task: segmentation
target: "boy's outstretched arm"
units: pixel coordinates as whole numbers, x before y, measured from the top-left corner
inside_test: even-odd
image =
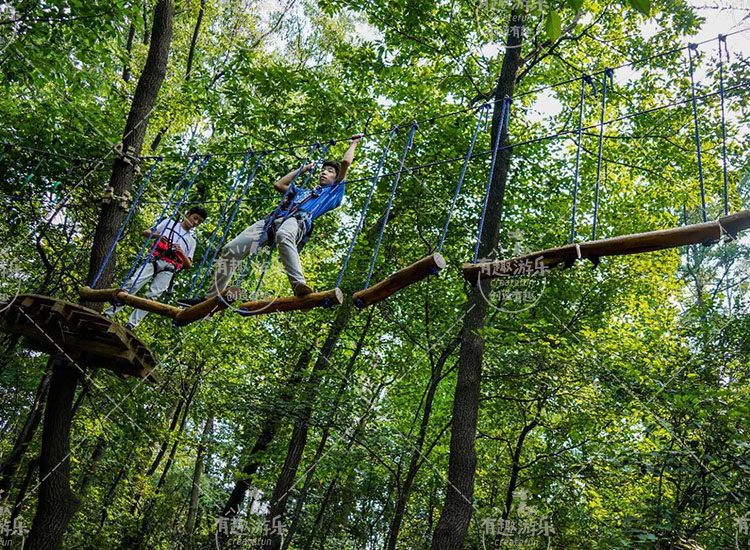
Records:
[[[343,157],[341,163],[341,168],[337,179],[340,182],[344,180],[349,167],[350,167],[353,162],[354,158],[354,154],[356,147],[357,143],[362,139],[363,135],[361,134],[355,134],[350,137],[349,142],[349,147]]]
[[[280,193],[285,193],[295,176],[300,169],[294,169],[284,176],[278,180],[273,184],[274,189]],[[313,163],[304,166],[301,173],[307,172],[313,168],[314,164]]]

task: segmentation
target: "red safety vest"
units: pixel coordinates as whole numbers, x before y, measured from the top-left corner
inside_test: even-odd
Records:
[[[160,239],[159,240],[155,249],[154,249],[152,257],[156,260],[161,260],[175,266],[176,270],[182,269],[183,263],[170,244],[166,243]]]

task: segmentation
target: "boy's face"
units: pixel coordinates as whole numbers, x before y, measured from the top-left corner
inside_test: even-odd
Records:
[[[205,221],[205,220],[201,215],[197,213],[187,214],[184,222],[187,229],[191,229],[197,227]]]
[[[324,166],[321,170],[319,179],[321,184],[332,184],[335,182],[337,174],[335,169],[331,166]]]

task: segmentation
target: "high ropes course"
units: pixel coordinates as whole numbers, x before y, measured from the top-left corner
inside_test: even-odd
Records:
[[[699,46],[710,40],[655,54],[647,58],[518,94],[516,98],[580,81],[577,128],[501,146],[503,136],[507,136],[513,98],[504,97],[400,127],[368,134],[364,137],[386,136],[381,156],[372,175],[347,182],[371,182],[334,286],[330,289],[298,296],[267,298],[258,295],[277,243],[269,237],[268,251],[250,300],[242,300],[240,284],[246,276],[260,246],[246,259],[235,284],[203,300],[197,298],[208,283],[243,203],[264,198],[247,196],[265,159],[274,154],[297,149],[302,145],[261,151],[212,153],[169,156],[188,161],[162,209],[156,224],[172,222],[174,227],[186,206],[189,193],[208,162],[218,157],[242,156],[242,162],[233,179],[190,285],[189,296],[195,304],[182,308],[137,295],[137,284],[161,243],[149,232],[121,285],[116,288],[96,288],[135,212],[164,156],[131,158],[134,163],[152,162],[92,283],[78,291],[82,302],[107,302],[119,307],[125,305],[169,318],[177,326],[185,326],[227,309],[244,316],[335,307],[345,300],[340,287],[379,182],[385,178],[393,178],[362,289],[352,295],[352,300],[359,309],[371,306],[444,269],[447,263],[441,253],[471,160],[490,156],[489,168],[472,260],[462,266],[463,277],[473,285],[484,279],[526,274],[528,267],[569,267],[579,260],[588,260],[597,266],[601,258],[654,251],[694,244],[713,244],[750,228],[750,210],[729,213],[725,100],[728,93],[746,88],[750,82],[741,82],[726,88],[724,61],[729,59],[726,35],[718,35],[718,90],[698,95],[696,90],[694,68]],[[654,112],[689,105],[692,109],[702,223],[597,240],[605,126]],[[575,136],[576,145],[569,244],[507,259],[481,260],[477,257],[499,151],[565,136]],[[152,353],[133,332],[90,308],[49,297],[25,294],[0,305],[0,329],[23,338],[25,347],[88,365],[109,368],[122,376],[148,376],[155,363]],[[463,164],[434,252],[376,282],[372,279],[402,174],[462,160]],[[686,50],[688,54],[690,98],[611,119],[605,119],[608,92],[612,92],[615,70]],[[405,166],[409,151],[414,148],[420,124],[464,113],[474,113],[477,121],[465,155],[409,167]],[[708,219],[697,102],[718,95],[721,115],[721,157],[723,177],[723,216],[713,221]],[[599,130],[591,241],[576,242],[582,139],[585,131]],[[275,220],[287,221],[293,211],[289,204],[291,190],[317,192],[308,187],[314,172],[336,140],[332,139],[325,144],[313,144],[262,230],[266,236]],[[475,152],[475,145],[483,125],[486,130],[492,109],[499,110],[499,120],[489,150]],[[584,126],[584,107],[587,96],[599,100],[599,124]],[[392,144],[403,142],[396,169],[383,173]],[[295,185],[307,166],[308,175],[301,184]],[[58,210],[66,204],[68,197],[56,202]],[[25,148],[7,143],[3,155],[12,147]],[[166,295],[170,297],[172,277]]]

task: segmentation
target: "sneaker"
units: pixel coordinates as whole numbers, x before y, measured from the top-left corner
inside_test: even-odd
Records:
[[[296,297],[303,297],[308,295],[312,293],[312,288],[308,286],[305,282],[297,282],[293,287],[293,292]]]
[[[204,301],[206,298],[201,298],[195,297],[197,298],[183,298],[176,300],[177,304],[184,307],[191,307],[200,303]]]
[[[129,322],[125,324],[125,328],[128,330],[132,331],[135,329],[135,325]]]

